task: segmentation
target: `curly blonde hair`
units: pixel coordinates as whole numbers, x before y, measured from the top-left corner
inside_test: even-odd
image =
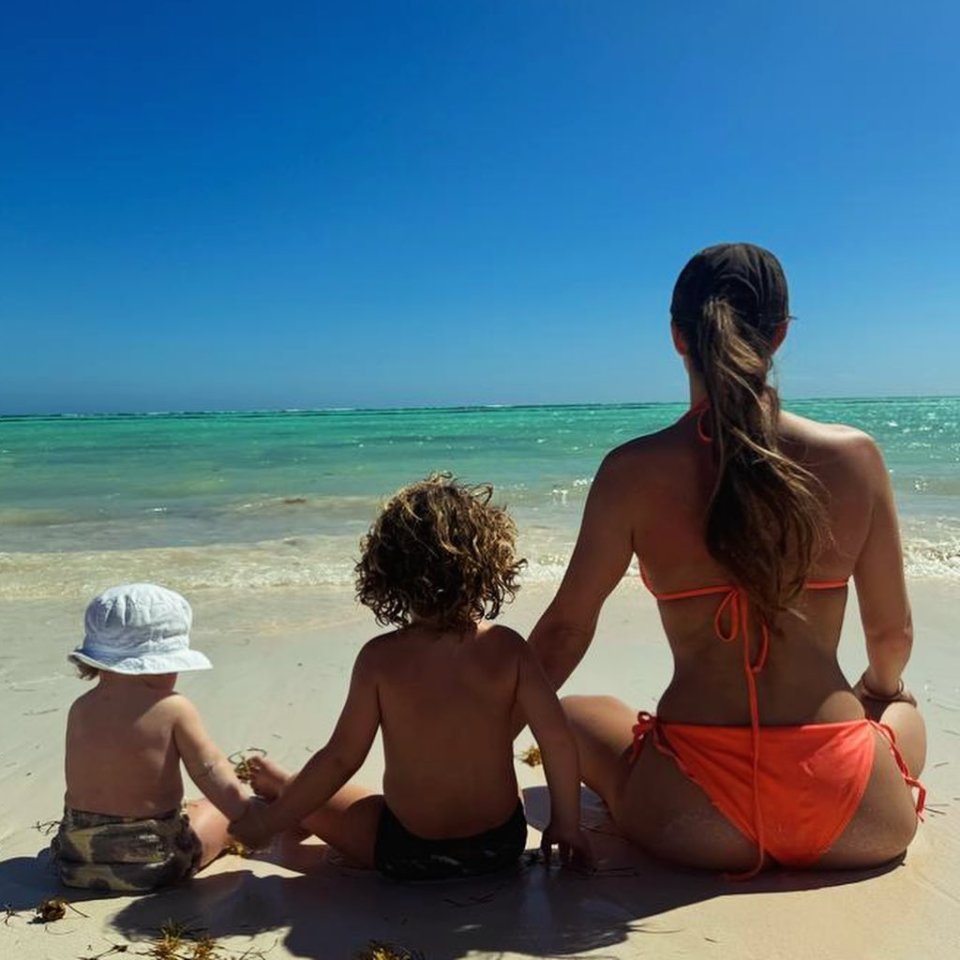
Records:
[[[514,556],[516,526],[504,509],[490,503],[493,491],[491,485],[465,486],[448,474],[432,474],[424,480],[402,488],[387,503],[361,543],[362,555],[355,568],[357,600],[372,610],[381,625],[408,626],[413,616],[436,619],[442,627],[463,627],[482,619],[495,619],[504,603],[512,600],[519,588],[517,577],[527,562]]]

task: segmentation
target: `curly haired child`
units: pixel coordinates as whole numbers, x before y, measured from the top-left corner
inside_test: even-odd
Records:
[[[357,596],[390,631],[370,640],[357,656],[345,705],[329,742],[294,777],[266,759],[256,760],[253,786],[270,804],[252,803],[231,830],[256,847],[276,832],[298,824],[334,846],[354,862],[398,879],[440,879],[489,873],[514,865],[526,846],[526,822],[513,766],[511,717],[516,706],[523,712],[540,747],[551,798],[552,817],[541,844],[547,856],[556,844],[563,864],[589,862],[589,843],[579,827],[579,771],[576,748],[554,691],[522,637],[508,628],[490,623],[518,590],[517,577],[524,563],[514,555],[515,525],[504,510],[491,504],[492,487],[466,487],[444,474],[404,487],[388,502],[361,544],[362,556],[356,567]],[[385,759],[382,796],[347,783],[367,756],[378,728],[382,729]]]

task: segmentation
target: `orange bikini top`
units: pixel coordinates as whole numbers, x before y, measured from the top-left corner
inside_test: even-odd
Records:
[[[723,596],[714,615],[714,632],[719,641],[730,644],[739,638],[742,642],[743,664],[747,687],[752,735],[753,785],[755,819],[759,851],[759,861],[755,868],[741,877],[746,879],[758,872],[762,865],[764,853],[763,836],[763,824],[759,798],[758,779],[760,740],[759,709],[755,677],[763,670],[769,651],[769,632],[767,624],[760,620],[760,648],[755,660],[751,658],[749,611],[749,596],[743,588],[733,584],[718,584],[678,591],[658,593],[651,585],[641,563],[640,572],[643,583],[659,603],[708,596]],[[703,442],[710,443],[711,439],[703,424],[703,415],[709,404],[705,398],[692,407],[679,422],[697,415],[697,433]],[[804,588],[810,590],[824,590],[844,588],[848,582],[844,580],[806,581]]]
[[[669,601],[723,594],[724,598],[718,606],[714,621],[715,634],[722,642],[730,642],[742,635],[746,642],[745,661],[751,673],[758,673],[765,663],[769,644],[768,629],[761,621],[761,650],[755,663],[750,663],[748,637],[748,599],[746,591],[732,584],[719,584],[673,592],[657,593],[649,581],[641,563],[640,572],[644,584],[657,601]],[[703,416],[709,406],[708,399],[704,398],[692,407],[678,422],[697,416],[697,434],[704,443],[710,444],[711,438],[704,427]],[[825,590],[846,587],[847,579],[840,580],[806,581],[803,589],[814,590]],[[729,629],[725,630],[722,625],[725,614],[729,614]]]

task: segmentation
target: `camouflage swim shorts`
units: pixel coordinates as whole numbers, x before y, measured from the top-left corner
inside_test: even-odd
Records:
[[[118,892],[141,893],[175,883],[192,875],[199,867],[201,856],[201,842],[191,827],[187,814],[176,811],[153,818],[120,817],[75,810],[67,808],[57,834],[52,841],[51,848],[61,881],[65,886]]]

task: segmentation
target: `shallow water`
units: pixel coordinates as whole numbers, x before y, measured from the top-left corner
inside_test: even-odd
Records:
[[[349,583],[358,542],[383,498],[398,487],[433,470],[449,470],[468,482],[493,482],[498,500],[508,505],[521,531],[521,549],[530,562],[526,579],[551,580],[559,577],[573,544],[586,493],[603,453],[620,442],[665,426],[685,411],[680,403],[588,406],[0,418],[0,596],[35,596],[88,590],[92,584],[137,576],[190,586],[257,587],[321,583]],[[848,423],[872,433],[884,450],[901,511],[908,571],[917,576],[960,579],[960,398],[796,401],[788,407],[819,420]]]

